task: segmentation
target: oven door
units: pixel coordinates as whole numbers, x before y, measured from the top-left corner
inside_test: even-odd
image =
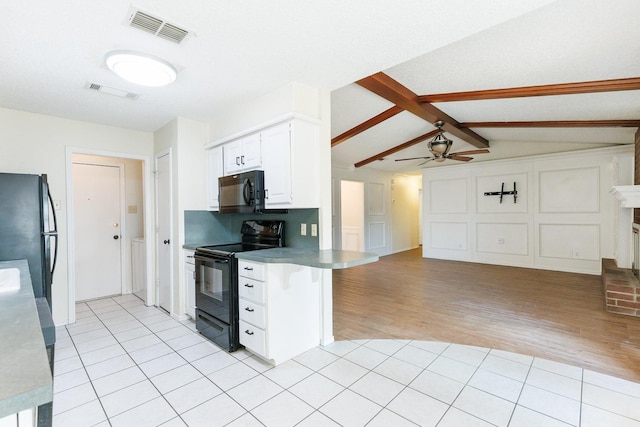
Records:
[[[237,299],[236,293],[235,278],[234,257],[225,257],[215,258],[201,255],[196,252],[195,256],[196,278],[196,307],[200,310],[217,319],[228,324],[235,320],[235,307]]]

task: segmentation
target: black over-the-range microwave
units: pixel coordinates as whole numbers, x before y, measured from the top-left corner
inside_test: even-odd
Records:
[[[260,170],[254,170],[233,175],[225,176],[219,178],[219,213],[261,213],[265,211],[264,171]]]

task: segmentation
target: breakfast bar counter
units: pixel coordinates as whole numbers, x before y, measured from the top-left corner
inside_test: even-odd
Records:
[[[325,269],[340,269],[353,267],[377,261],[380,259],[376,254],[352,251],[336,250],[329,249],[327,250],[313,250],[284,247],[244,252],[236,254],[236,258],[256,262],[271,263],[292,264]]]

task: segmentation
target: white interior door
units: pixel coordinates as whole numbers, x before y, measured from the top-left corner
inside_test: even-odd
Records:
[[[158,296],[158,306],[166,310],[171,313],[172,262],[171,249],[171,169],[170,154],[168,153],[156,159],[156,171],[157,185],[156,189],[157,199],[157,240],[156,238],[157,250]]]
[[[114,166],[73,163],[74,234],[75,288],[76,302],[122,293],[121,237],[121,220],[120,167]]]
[[[341,180],[341,222],[342,250],[364,251],[364,183],[352,181]]]

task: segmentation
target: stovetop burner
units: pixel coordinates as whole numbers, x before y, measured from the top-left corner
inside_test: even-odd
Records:
[[[245,243],[233,243],[229,244],[215,245],[199,247],[197,249],[198,252],[209,253],[220,255],[232,255],[239,252],[251,251],[256,250],[272,248],[277,246],[267,244]]]
[[[214,255],[227,257],[232,256],[236,253],[284,246],[284,221],[278,220],[244,220],[241,227],[242,242],[198,247],[195,251],[204,254]]]

